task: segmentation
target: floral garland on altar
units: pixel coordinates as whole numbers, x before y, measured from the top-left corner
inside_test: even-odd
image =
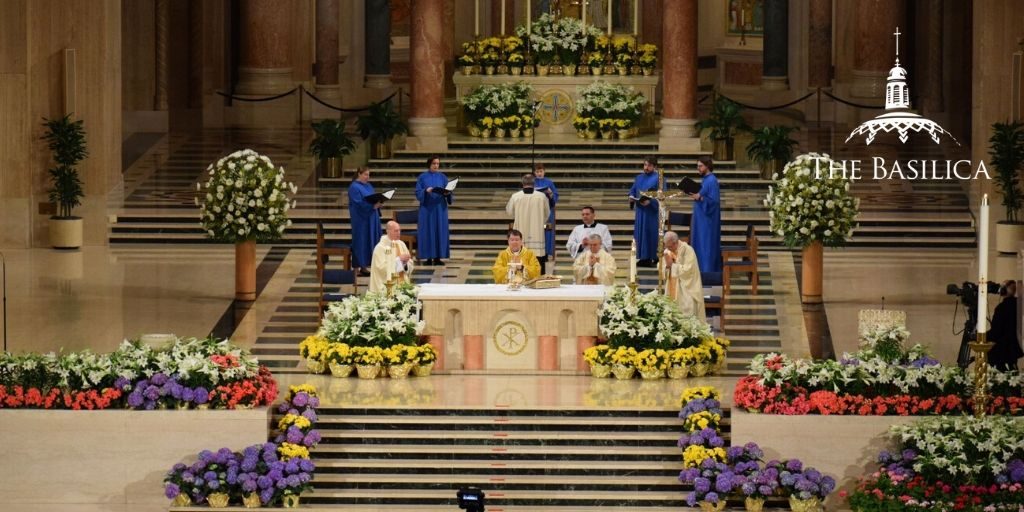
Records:
[[[209,179],[205,184],[197,183],[196,187],[199,192],[205,191],[202,201],[197,196],[195,202],[200,208],[200,222],[207,236],[217,241],[232,243],[251,241],[264,242],[278,240],[291,222],[288,218],[288,211],[297,205],[290,197],[297,193],[297,186],[285,181],[284,167],[275,167],[269,158],[248,148],[231,154],[208,166]]]
[[[476,136],[490,136],[493,129],[499,137],[505,136],[505,130],[515,137],[528,135],[523,131],[530,130],[539,125],[539,119],[533,115],[532,99],[534,91],[532,86],[524,82],[480,86],[459,100],[463,107],[464,115],[468,125],[470,134]]]
[[[1024,508],[1024,421],[1016,418],[987,416],[982,418],[964,417],[929,418],[912,424],[892,427],[891,433],[898,446],[894,451],[884,450],[878,456],[879,470],[861,480],[852,493],[840,492],[856,512],[910,511],[967,512],[1018,511]]]
[[[828,154],[809,153],[798,156],[794,161],[787,163],[781,175],[773,175],[774,184],[770,188],[764,203],[769,210],[771,232],[781,238],[788,247],[805,247],[816,241],[828,247],[839,247],[845,245],[857,225],[856,220],[859,213],[859,200],[850,193],[850,180],[840,172],[829,172],[834,164]]]
[[[125,341],[111,354],[97,354],[87,350],[74,353],[52,353],[0,354],[0,408],[93,409],[122,408],[148,410],[174,407],[181,409],[210,407],[226,409],[267,405],[277,397],[277,387],[270,372],[245,350],[233,345],[227,340],[211,338],[190,338],[178,339],[161,348],[154,348],[139,341]]]

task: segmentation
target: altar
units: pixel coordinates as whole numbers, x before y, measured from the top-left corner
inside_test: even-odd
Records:
[[[549,289],[534,289],[508,290],[506,285],[486,284],[428,284],[420,285],[418,297],[423,303],[424,334],[439,353],[438,368],[442,370],[517,371],[539,370],[572,373],[586,371],[587,367],[581,353],[594,344],[599,333],[597,312],[604,299],[605,288],[601,286],[570,285]]]
[[[458,73],[453,76],[457,100],[468,94],[481,85],[492,85],[522,81],[533,85],[536,100],[541,102],[538,113],[541,122],[536,131],[540,134],[563,133],[572,135],[576,132],[572,122],[576,115],[575,103],[578,97],[578,90],[596,81],[602,81],[631,87],[643,95],[648,101],[640,126],[641,132],[650,132],[654,129],[653,114],[656,110],[656,89],[660,79],[660,75],[597,75],[555,75],[539,76],[483,75],[479,74],[465,75]],[[463,132],[466,128],[460,107],[458,129]]]

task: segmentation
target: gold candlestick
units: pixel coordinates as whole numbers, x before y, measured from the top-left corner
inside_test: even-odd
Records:
[[[989,400],[989,387],[987,354],[993,346],[993,342],[987,342],[987,332],[977,332],[977,340],[969,344],[971,351],[975,353],[974,382],[974,389],[973,393],[974,405],[973,410],[976,418],[984,417],[987,413],[987,407]],[[984,293],[985,289],[981,287],[980,292]],[[980,315],[984,315],[984,312],[979,312]]]

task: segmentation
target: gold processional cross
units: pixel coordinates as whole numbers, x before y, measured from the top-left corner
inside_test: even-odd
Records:
[[[665,249],[664,244],[664,237],[665,223],[668,217],[668,212],[665,201],[676,197],[683,194],[682,190],[666,195],[664,171],[662,167],[658,167],[659,185],[658,189],[652,192],[641,192],[641,196],[645,198],[657,200],[659,209],[658,236],[658,284],[657,291],[661,294],[666,294],[664,283],[663,254]]]

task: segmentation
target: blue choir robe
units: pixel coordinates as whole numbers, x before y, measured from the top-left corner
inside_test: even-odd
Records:
[[[417,250],[419,259],[449,258],[450,254],[449,227],[448,206],[453,202],[453,194],[445,195],[435,192],[427,193],[426,188],[443,189],[448,182],[446,175],[440,172],[425,171],[418,176],[415,193],[420,204],[417,228]]]
[[[702,179],[700,194],[701,199],[694,202],[693,212],[691,224],[691,244],[696,254],[699,268],[701,272],[722,272],[721,247],[721,216],[719,184],[717,178],[712,172]]]
[[[647,206],[641,206],[639,199],[643,199],[642,193],[658,187],[659,181],[657,172],[642,173],[637,176],[629,193],[630,200],[635,200],[634,208],[635,212],[634,235],[637,246],[637,259],[642,260],[652,260],[658,258],[658,242],[659,205],[657,200],[651,199]]]
[[[559,198],[557,188],[551,179],[545,177],[535,179],[535,191],[547,187],[554,193],[549,198],[549,203],[550,211],[547,224],[553,227],[555,223],[555,219],[556,215],[555,210],[556,204]],[[555,236],[554,228],[545,232],[545,255],[550,256],[554,256]],[[546,194],[545,190],[541,192]]]
[[[382,233],[380,214],[379,209],[375,209],[372,203],[367,202],[365,198],[374,193],[374,188],[371,184],[353,180],[348,188],[349,208],[351,226],[352,254],[354,266],[361,268],[370,268],[373,250]]]

